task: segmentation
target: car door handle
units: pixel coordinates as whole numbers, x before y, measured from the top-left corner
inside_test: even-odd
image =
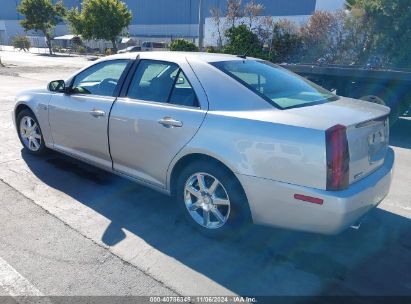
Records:
[[[90,111],[90,114],[95,117],[103,117],[105,116],[105,112],[101,110],[95,109],[94,109]]]
[[[182,127],[183,125],[183,123],[181,121],[173,119],[174,118],[169,117],[165,117],[161,119],[157,122],[159,123],[166,127],[170,128],[171,127]]]

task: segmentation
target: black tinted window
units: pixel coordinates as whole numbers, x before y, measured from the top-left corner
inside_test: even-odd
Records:
[[[337,100],[337,96],[304,78],[299,76],[280,67],[265,61],[247,60],[235,60],[231,61],[217,62],[211,64],[213,65],[241,83],[279,108],[284,109],[322,103],[330,101]]]
[[[196,95],[191,85],[186,76],[177,64],[167,62],[151,60],[141,60],[138,66],[129,88],[127,96],[134,99],[166,103],[170,103],[178,105],[197,107],[198,105]]]
[[[188,106],[197,107],[198,105],[196,95],[192,87],[184,73],[180,70],[179,70],[171,96],[169,102],[173,104]]]
[[[172,88],[173,88],[175,78],[179,68],[176,64],[158,61],[142,60],[139,64],[128,91],[128,97],[141,100],[160,102],[167,102]]]
[[[89,94],[107,96],[113,96],[117,84],[129,61],[127,60],[110,60],[112,61],[107,61],[96,64],[87,69],[76,76],[72,86],[73,93],[84,94]]]

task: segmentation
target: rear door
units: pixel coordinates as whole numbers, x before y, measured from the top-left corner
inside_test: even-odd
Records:
[[[54,144],[54,148],[73,155],[93,162],[98,165],[106,167],[111,167],[111,162],[108,145],[108,120],[110,109],[115,99],[115,92],[121,77],[130,61],[131,60],[111,60],[98,63],[79,73],[74,79],[72,85],[72,91],[70,94],[58,93],[53,95],[49,105],[49,120]]]
[[[111,112],[109,129],[110,147],[114,170],[160,187],[165,188],[167,171],[169,165],[174,157],[193,137],[200,126],[206,114],[207,104],[200,85],[189,65],[184,59],[178,62],[169,62],[153,60],[140,60],[125,96],[118,98],[114,104]]]

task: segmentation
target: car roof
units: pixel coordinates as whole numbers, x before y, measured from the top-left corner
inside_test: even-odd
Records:
[[[118,54],[105,57],[103,60],[126,59],[136,59],[139,54],[144,54],[144,59],[165,60],[170,60],[172,61],[176,59],[186,58],[189,59],[194,59],[206,62],[216,62],[223,61],[244,60],[244,58],[239,57],[235,55],[216,53],[196,52],[185,52],[163,51],[154,51],[152,52],[131,52],[123,54]],[[256,58],[248,57],[246,59],[256,60]]]

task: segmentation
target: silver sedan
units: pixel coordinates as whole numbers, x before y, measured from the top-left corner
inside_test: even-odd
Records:
[[[306,80],[271,63],[257,59],[218,54],[158,52],[124,54],[106,57],[81,70],[67,80],[52,81],[46,89],[29,90],[19,93],[13,115],[19,138],[27,151],[34,154],[43,154],[50,148],[173,196],[188,222],[208,235],[224,235],[236,232],[242,226],[252,222],[260,224],[327,234],[334,234],[356,224],[362,216],[382,201],[389,191],[394,160],[393,150],[388,147],[389,107],[337,96]]]

